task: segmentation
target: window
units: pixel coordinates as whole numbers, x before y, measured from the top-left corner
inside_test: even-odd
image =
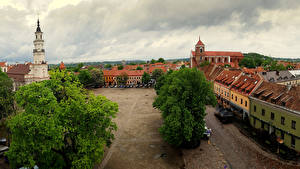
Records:
[[[285,135],[283,130],[282,132],[281,130],[281,139],[284,140],[284,135]]]
[[[293,136],[291,136],[291,147],[295,148],[295,137]]]
[[[256,106],[254,104],[254,112],[256,112]]]
[[[233,98],[233,93],[232,95],[232,100]]]
[[[262,109],[261,115],[264,116],[265,116],[265,109]]]
[[[273,114],[275,113],[271,112],[271,120],[274,120],[275,115]]]
[[[264,122],[261,122],[261,128],[264,129]]]
[[[241,104],[243,104],[243,99],[241,99]]]
[[[296,121],[292,120],[291,127],[292,129],[296,129]]]
[[[237,96],[235,96],[235,101],[237,101]]]
[[[284,125],[285,123],[285,118],[283,117],[281,117],[281,124]]]
[[[245,101],[245,105],[247,108],[247,101]]]
[[[253,124],[254,128],[256,124],[256,119],[254,117],[253,119]]]

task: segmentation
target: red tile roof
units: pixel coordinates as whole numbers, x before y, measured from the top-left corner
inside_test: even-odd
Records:
[[[299,112],[300,110],[300,86],[293,86],[290,88],[287,86],[274,83],[266,82],[264,81],[259,87],[256,91],[251,94],[252,97],[268,102],[273,104],[287,108],[291,110],[295,110]]]
[[[16,64],[18,65],[13,65],[7,72],[8,76],[10,74],[22,74],[24,75],[29,73],[30,71],[30,64]]]
[[[243,75],[236,80],[232,85],[232,86],[231,90],[239,92],[239,93],[248,95],[252,93],[254,88],[257,86],[262,79],[257,75],[250,76],[244,75]]]
[[[240,52],[234,52],[220,51],[205,51],[205,56],[234,56],[243,57],[243,54]]]
[[[239,70],[224,70],[221,74],[216,77],[215,81],[224,85],[229,86],[227,87],[231,86],[231,85],[237,78],[242,72]]]
[[[6,67],[6,62],[0,62],[0,67]]]
[[[196,45],[202,45],[203,47],[204,44],[200,39],[199,37],[199,40]]]
[[[104,77],[105,76],[118,76],[122,74],[122,73],[126,73],[129,76],[142,76],[144,72],[144,70],[128,70],[122,69],[124,70],[103,70]]]

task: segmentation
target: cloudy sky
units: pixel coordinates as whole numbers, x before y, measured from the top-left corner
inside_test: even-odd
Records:
[[[0,0],[0,61],[17,62],[32,61],[32,54],[34,35],[38,13],[45,41],[46,58],[50,63],[67,62],[119,60],[128,60],[139,59],[148,60],[161,57],[168,58],[177,58],[188,57],[198,39],[199,35],[206,46],[206,50],[227,51],[256,52],[275,57],[288,57],[295,58],[300,57],[300,0],[294,0],[164,0],[42,0]]]

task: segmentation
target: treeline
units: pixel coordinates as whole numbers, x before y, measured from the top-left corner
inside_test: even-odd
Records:
[[[242,67],[253,68],[260,67],[260,66],[264,68],[266,70],[272,71],[277,70],[282,70],[293,69],[293,66],[291,65],[284,66],[283,64],[279,64],[278,61],[271,57],[263,55],[256,53],[246,53],[245,55],[244,53],[244,58],[239,62],[239,66]]]

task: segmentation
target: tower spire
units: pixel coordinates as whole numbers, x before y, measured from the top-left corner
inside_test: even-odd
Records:
[[[39,19],[38,17],[37,23],[37,27],[36,32],[41,32]]]

